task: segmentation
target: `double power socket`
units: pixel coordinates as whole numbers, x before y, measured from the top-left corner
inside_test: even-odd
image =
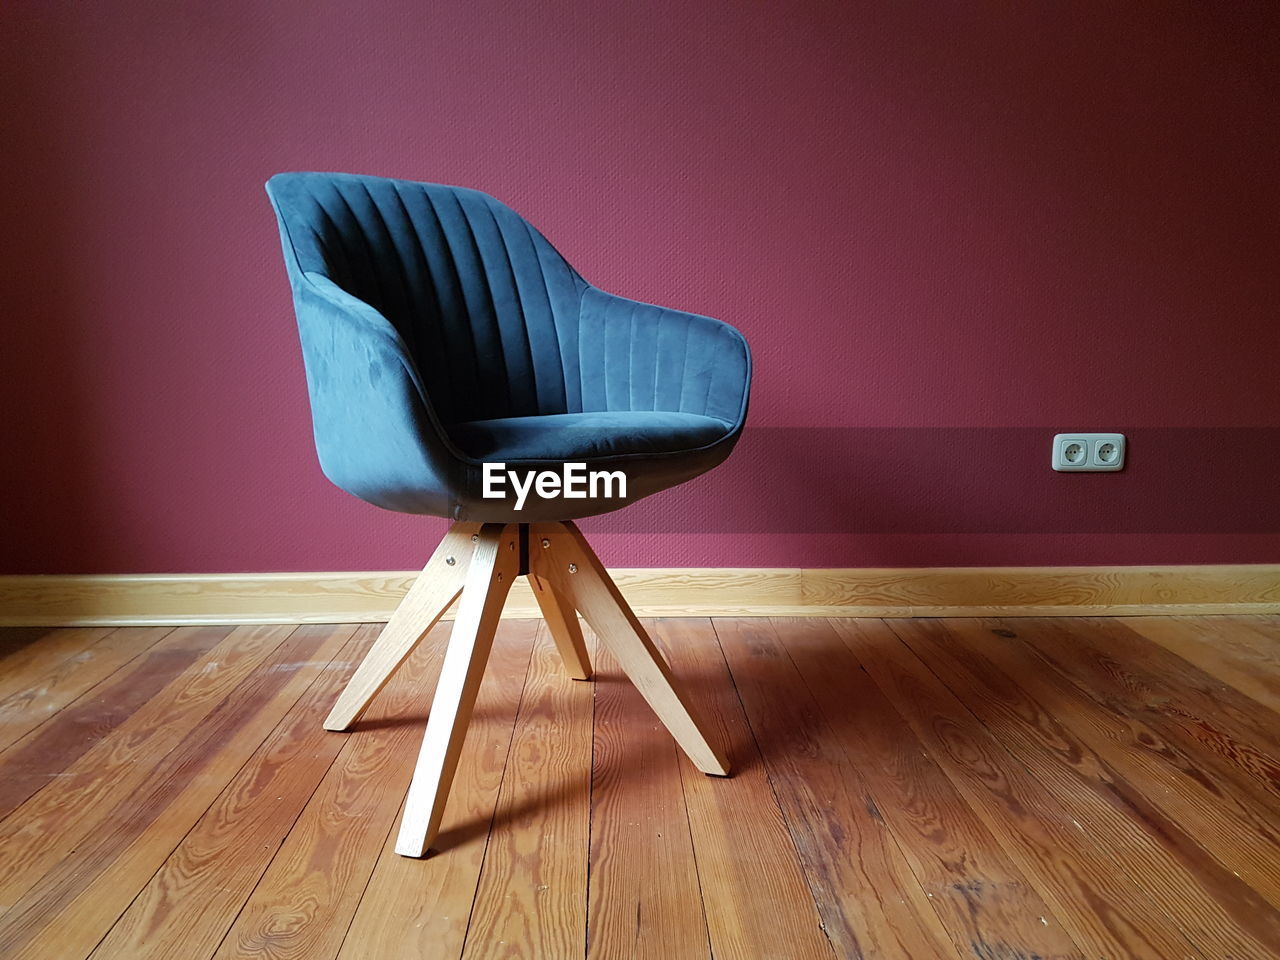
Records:
[[[1116,433],[1067,433],[1055,435],[1053,442],[1052,465],[1054,470],[1066,472],[1092,471],[1096,472],[1121,470],[1125,462],[1126,442],[1124,434]]]

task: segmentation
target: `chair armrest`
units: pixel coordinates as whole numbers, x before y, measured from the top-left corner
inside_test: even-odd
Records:
[[[346,292],[324,275],[309,272],[294,275],[293,292],[305,364],[317,453],[324,473],[336,485],[358,497],[388,509],[424,512],[424,489],[440,490],[439,515],[449,516],[449,481],[462,467],[434,415],[413,362],[393,325],[370,305]]]
[[[590,286],[582,292],[578,331],[584,410],[656,410],[698,414],[718,419],[736,428],[746,420],[752,360],[745,338],[734,327],[713,318],[623,298]]]

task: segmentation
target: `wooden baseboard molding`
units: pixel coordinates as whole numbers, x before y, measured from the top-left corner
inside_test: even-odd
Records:
[[[640,616],[822,616],[851,617],[1004,616],[1280,613],[1280,565],[1233,565],[1227,566],[838,569],[627,569],[612,571],[627,598]],[[416,574],[409,572],[52,576],[0,576],[0,626],[19,626],[359,622],[386,621]],[[504,617],[535,617],[540,614],[523,578],[512,589]]]

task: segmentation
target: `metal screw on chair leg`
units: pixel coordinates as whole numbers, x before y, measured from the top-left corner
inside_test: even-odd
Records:
[[[446,564],[452,566],[456,564],[456,558],[452,556],[445,557]]]
[[[549,548],[550,544],[550,540],[544,537],[541,541],[541,545],[544,549]]]
[[[497,582],[502,583],[504,578],[503,573],[499,572],[496,576]]]
[[[479,538],[478,534],[473,534],[471,537],[472,542],[478,542]]]
[[[578,568],[575,563],[568,563],[568,571],[572,574],[577,572]]]

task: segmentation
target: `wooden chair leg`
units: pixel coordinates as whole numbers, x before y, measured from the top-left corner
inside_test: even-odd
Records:
[[[553,586],[585,619],[698,769],[707,774],[728,775],[729,767],[722,755],[711,745],[689,708],[688,698],[679,691],[670,668],[575,525],[571,523],[532,524],[529,533],[529,565],[531,574]]]
[[[591,678],[591,667],[588,653],[578,620],[577,612],[565,596],[551,581],[530,573],[528,579],[546,623],[570,676],[575,679],[586,680]],[[536,540],[529,549],[538,549]]]
[[[451,527],[342,692],[323,725],[327,731],[344,731],[353,724],[428,630],[437,623],[462,590],[481,526],[473,523],[460,523]]]
[[[477,694],[507,592],[520,569],[518,525],[487,524],[479,531],[449,644],[443,662],[417,764],[405,804],[395,851],[407,857],[423,857],[437,834]]]

